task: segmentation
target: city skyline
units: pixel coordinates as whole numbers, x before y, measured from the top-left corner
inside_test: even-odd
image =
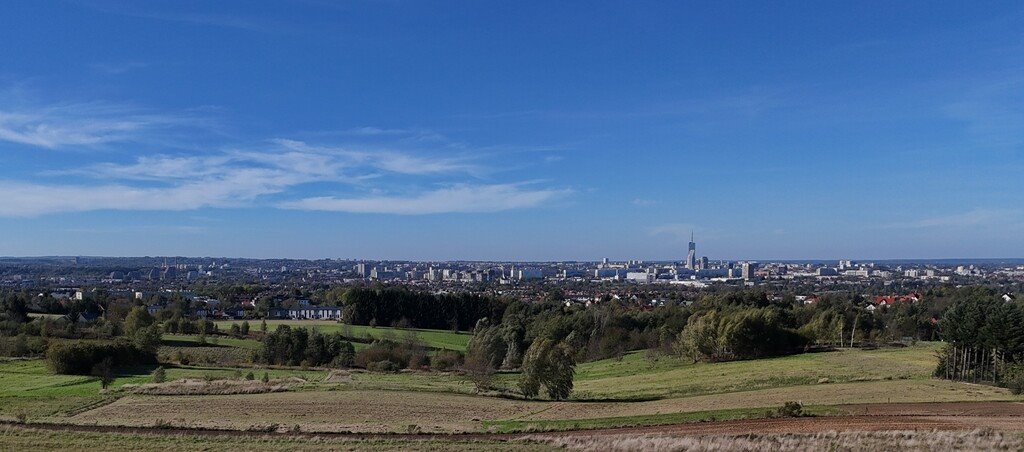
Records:
[[[359,2],[345,5],[267,2],[163,3],[73,1],[0,4],[0,37],[3,41],[0,90],[0,256],[204,256],[413,260],[686,260],[692,233],[700,239],[701,253],[717,260],[839,260],[1011,258],[1024,256],[1024,210],[1021,203],[1024,136],[1024,47],[1017,43],[1024,8],[1013,2],[992,2],[979,9],[921,2],[795,5],[695,4],[596,5],[574,2],[466,3],[455,13],[434,3]]]

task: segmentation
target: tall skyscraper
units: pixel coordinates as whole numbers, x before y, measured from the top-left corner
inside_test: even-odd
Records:
[[[742,265],[742,271],[741,275],[744,280],[750,280],[755,279],[755,272],[757,268],[757,263],[749,262],[744,262]]]
[[[686,264],[687,269],[696,270],[696,262],[695,243],[693,237],[693,233],[691,230],[691,239],[688,245],[688,254]]]

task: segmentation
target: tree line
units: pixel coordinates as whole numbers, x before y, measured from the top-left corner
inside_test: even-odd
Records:
[[[329,292],[325,300],[327,305],[341,306],[343,321],[354,325],[399,326],[428,329],[441,329],[466,331],[471,330],[480,318],[500,318],[507,304],[505,300],[491,296],[467,293],[449,294],[436,294],[420,291],[413,291],[403,288],[381,288],[353,287],[342,290]]]
[[[935,375],[947,379],[977,382],[992,382],[1010,387],[1017,393],[1024,391],[1024,309],[1019,302],[1003,300],[998,293],[981,289],[970,289],[946,310],[938,326],[946,345],[940,353]]]

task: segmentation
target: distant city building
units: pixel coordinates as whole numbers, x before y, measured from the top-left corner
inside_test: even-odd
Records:
[[[370,275],[370,270],[365,263],[358,263],[355,267],[355,273],[361,278],[368,278]]]
[[[516,274],[514,275],[514,279],[524,280],[535,279],[543,279],[543,273],[541,269],[537,268],[525,268],[523,269],[516,270]]]
[[[757,264],[752,262],[744,262],[742,265],[742,271],[741,275],[744,280],[752,280],[756,278],[755,273],[757,269]]]
[[[177,269],[174,267],[166,267],[161,275],[161,279],[165,280],[173,280],[177,278]]]
[[[817,269],[817,275],[820,276],[838,276],[838,272],[836,269],[828,267],[822,267]]]
[[[627,281],[642,283],[654,282],[656,275],[650,272],[627,272],[626,277]]]
[[[691,238],[688,244],[688,254],[686,263],[686,267],[691,270],[696,270],[696,260],[695,243],[693,237],[693,233],[691,230]]]

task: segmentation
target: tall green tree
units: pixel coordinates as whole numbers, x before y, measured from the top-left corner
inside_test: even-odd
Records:
[[[562,400],[569,397],[573,388],[573,381],[576,365],[574,355],[566,343],[544,338],[534,341],[525,354],[522,367],[522,375],[519,385],[521,392],[528,397],[537,397],[542,386],[546,391],[548,396],[554,400]]]

